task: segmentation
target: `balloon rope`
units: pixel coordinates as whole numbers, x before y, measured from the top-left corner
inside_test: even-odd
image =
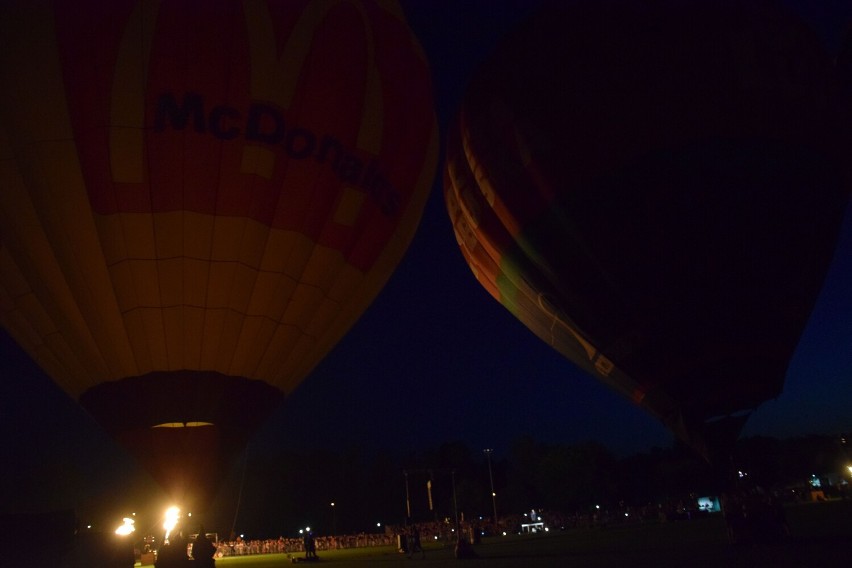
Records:
[[[240,485],[235,513],[230,533],[231,535],[235,534],[235,529],[241,504],[243,490],[247,466],[248,452],[249,448],[247,444],[245,451],[244,462],[241,477]]]

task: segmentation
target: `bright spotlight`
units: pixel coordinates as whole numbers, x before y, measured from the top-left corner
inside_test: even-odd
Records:
[[[163,527],[166,530],[165,539],[168,540],[170,533],[174,528],[177,524],[180,517],[180,510],[177,506],[173,506],[166,509]]]
[[[122,536],[128,535],[135,531],[134,520],[131,518],[124,517],[123,520],[123,524],[115,530],[115,534]]]

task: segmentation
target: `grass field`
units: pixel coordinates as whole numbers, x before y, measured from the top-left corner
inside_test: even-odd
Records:
[[[319,564],[341,568],[416,566],[430,568],[458,564],[499,568],[534,566],[543,568],[558,567],[741,567],[780,566],[813,567],[850,565],[852,554],[852,500],[792,505],[786,509],[791,532],[790,538],[776,544],[733,545],[728,542],[723,519],[719,516],[698,520],[597,529],[579,529],[541,534],[488,538],[474,548],[479,558],[464,560],[455,560],[452,549],[427,546],[424,560],[416,556],[410,559],[389,547],[320,552]],[[292,563],[284,554],[223,558],[216,561],[217,568],[273,568]]]

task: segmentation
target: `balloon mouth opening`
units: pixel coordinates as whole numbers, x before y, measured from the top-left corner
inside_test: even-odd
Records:
[[[192,422],[169,422],[157,424],[150,428],[190,428],[214,426],[215,425],[211,422],[190,421]]]

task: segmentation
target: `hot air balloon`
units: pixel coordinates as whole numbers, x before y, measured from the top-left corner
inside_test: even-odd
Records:
[[[648,411],[702,455],[713,462],[738,435],[750,411],[781,392],[786,371],[830,263],[848,195],[848,176],[833,126],[831,64],[815,36],[795,17],[772,2],[683,2],[667,1],[562,2],[544,7],[510,35],[472,79],[447,142],[444,196],[462,254],[481,285],[534,333],[580,367]]]
[[[438,143],[428,64],[394,1],[150,1],[68,2],[4,2],[0,16],[0,121],[0,318],[5,329],[47,373],[141,461],[174,499],[202,511],[234,456],[265,417],[304,379],[371,303],[406,250],[419,221],[436,167]]]

